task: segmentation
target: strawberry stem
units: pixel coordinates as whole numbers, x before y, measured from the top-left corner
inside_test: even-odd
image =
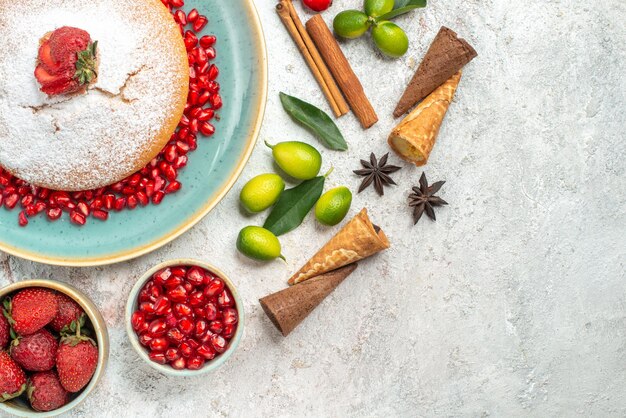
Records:
[[[88,84],[97,77],[96,68],[97,58],[97,50],[98,40],[89,45],[86,49],[77,53],[76,72],[74,78],[82,85]]]

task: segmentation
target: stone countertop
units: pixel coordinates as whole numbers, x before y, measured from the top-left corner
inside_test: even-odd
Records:
[[[244,225],[263,222],[263,216],[246,219],[238,210],[238,189],[253,175],[272,170],[270,155],[260,141],[236,188],[198,225],[181,238],[150,255],[118,265],[85,269],[44,266],[4,255],[0,255],[0,285],[27,278],[49,278],[69,282],[92,296],[108,323],[111,339],[111,356],[107,374],[93,395],[71,415],[76,417],[277,416],[622,416],[626,415],[626,147],[625,135],[626,5],[622,0],[591,2],[567,0],[512,2],[504,0],[431,1],[427,8],[396,19],[408,32],[412,46],[406,56],[393,62],[377,53],[367,37],[341,44],[379,114],[380,122],[364,132],[352,114],[337,122],[351,147],[347,153],[323,151],[326,166],[336,167],[326,186],[348,185],[355,193],[360,179],[351,173],[372,150],[380,155],[388,151],[385,139],[394,123],[390,113],[440,26],[445,24],[474,45],[480,56],[467,66],[426,171],[430,181],[447,180],[440,194],[450,205],[438,211],[436,224],[425,218],[413,227],[406,197],[423,170],[407,165],[394,177],[399,186],[388,188],[381,199],[370,189],[355,196],[350,216],[365,206],[389,236],[393,248],[366,261],[288,338],[282,338],[265,316],[256,300],[285,286],[285,280],[339,229],[319,226],[311,215],[298,230],[281,238],[288,263],[252,263],[235,252],[235,236]],[[123,324],[124,305],[130,288],[141,274],[160,261],[184,255],[216,263],[238,283],[247,315],[245,335],[238,351],[220,371],[204,377],[177,379],[157,374],[138,358],[127,341]],[[273,10],[273,2],[257,0],[269,50],[269,101],[260,139],[318,142],[288,118],[280,106],[278,92],[282,90],[329,109],[303,61]],[[360,7],[360,0],[335,0],[327,21],[342,9]]]

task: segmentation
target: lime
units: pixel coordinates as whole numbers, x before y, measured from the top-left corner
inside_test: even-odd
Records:
[[[364,10],[367,16],[375,17],[381,16],[392,11],[394,7],[394,0],[364,0]]]
[[[316,205],[315,214],[318,221],[322,224],[330,226],[338,225],[345,217],[350,208],[352,200],[352,194],[348,188],[342,186],[329,190],[321,196]]]
[[[400,27],[393,23],[388,21],[381,21],[372,30],[372,37],[377,47],[385,54],[391,57],[397,58],[405,54],[408,49],[408,38],[405,32]]]
[[[249,226],[242,229],[238,235],[237,244],[238,250],[247,257],[257,260],[266,261],[272,260],[278,257],[285,259],[281,254],[281,245],[278,239],[273,233],[266,229],[256,226]]]
[[[240,193],[240,200],[243,206],[249,211],[255,213],[260,212],[275,204],[278,199],[285,188],[285,184],[282,178],[276,174],[269,173],[259,175],[253,178],[245,184]]]
[[[333,21],[333,27],[336,34],[344,38],[353,39],[362,36],[369,28],[371,24],[366,14],[357,10],[346,10],[337,14]]]
[[[296,141],[281,142],[273,146],[266,142],[266,145],[272,149],[273,156],[277,164],[286,174],[296,179],[303,180],[308,180],[316,177],[320,170],[322,162],[322,158],[319,152],[315,148],[308,144]]]

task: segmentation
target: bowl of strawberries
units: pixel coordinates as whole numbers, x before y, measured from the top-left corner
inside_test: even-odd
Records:
[[[72,286],[49,280],[28,280],[12,284],[0,290],[0,409],[14,415],[26,417],[38,417],[55,416],[67,412],[82,402],[94,388],[102,376],[108,359],[109,344],[106,324],[93,302]]]
[[[131,291],[126,307],[126,328],[132,346],[143,360],[158,371],[172,376],[193,376],[214,370],[223,365],[236,349],[243,334],[243,305],[235,286],[225,274],[213,266],[196,260],[184,259],[169,261],[156,266],[143,275]]]

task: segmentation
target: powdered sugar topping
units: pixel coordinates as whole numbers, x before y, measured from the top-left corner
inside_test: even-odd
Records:
[[[175,115],[181,113],[180,86],[187,83],[187,63],[181,59],[181,39],[176,25],[158,0],[54,0],[43,3],[38,0],[23,0],[16,2],[0,1],[0,109],[0,164],[21,178],[35,184],[62,190],[74,190],[95,188],[117,181],[138,169],[137,162],[152,158],[160,150],[157,143],[172,132],[163,132],[164,124]],[[97,83],[91,86],[86,94],[50,97],[41,92],[34,76],[40,37],[62,26],[72,26],[86,30],[98,44],[99,66]]]

